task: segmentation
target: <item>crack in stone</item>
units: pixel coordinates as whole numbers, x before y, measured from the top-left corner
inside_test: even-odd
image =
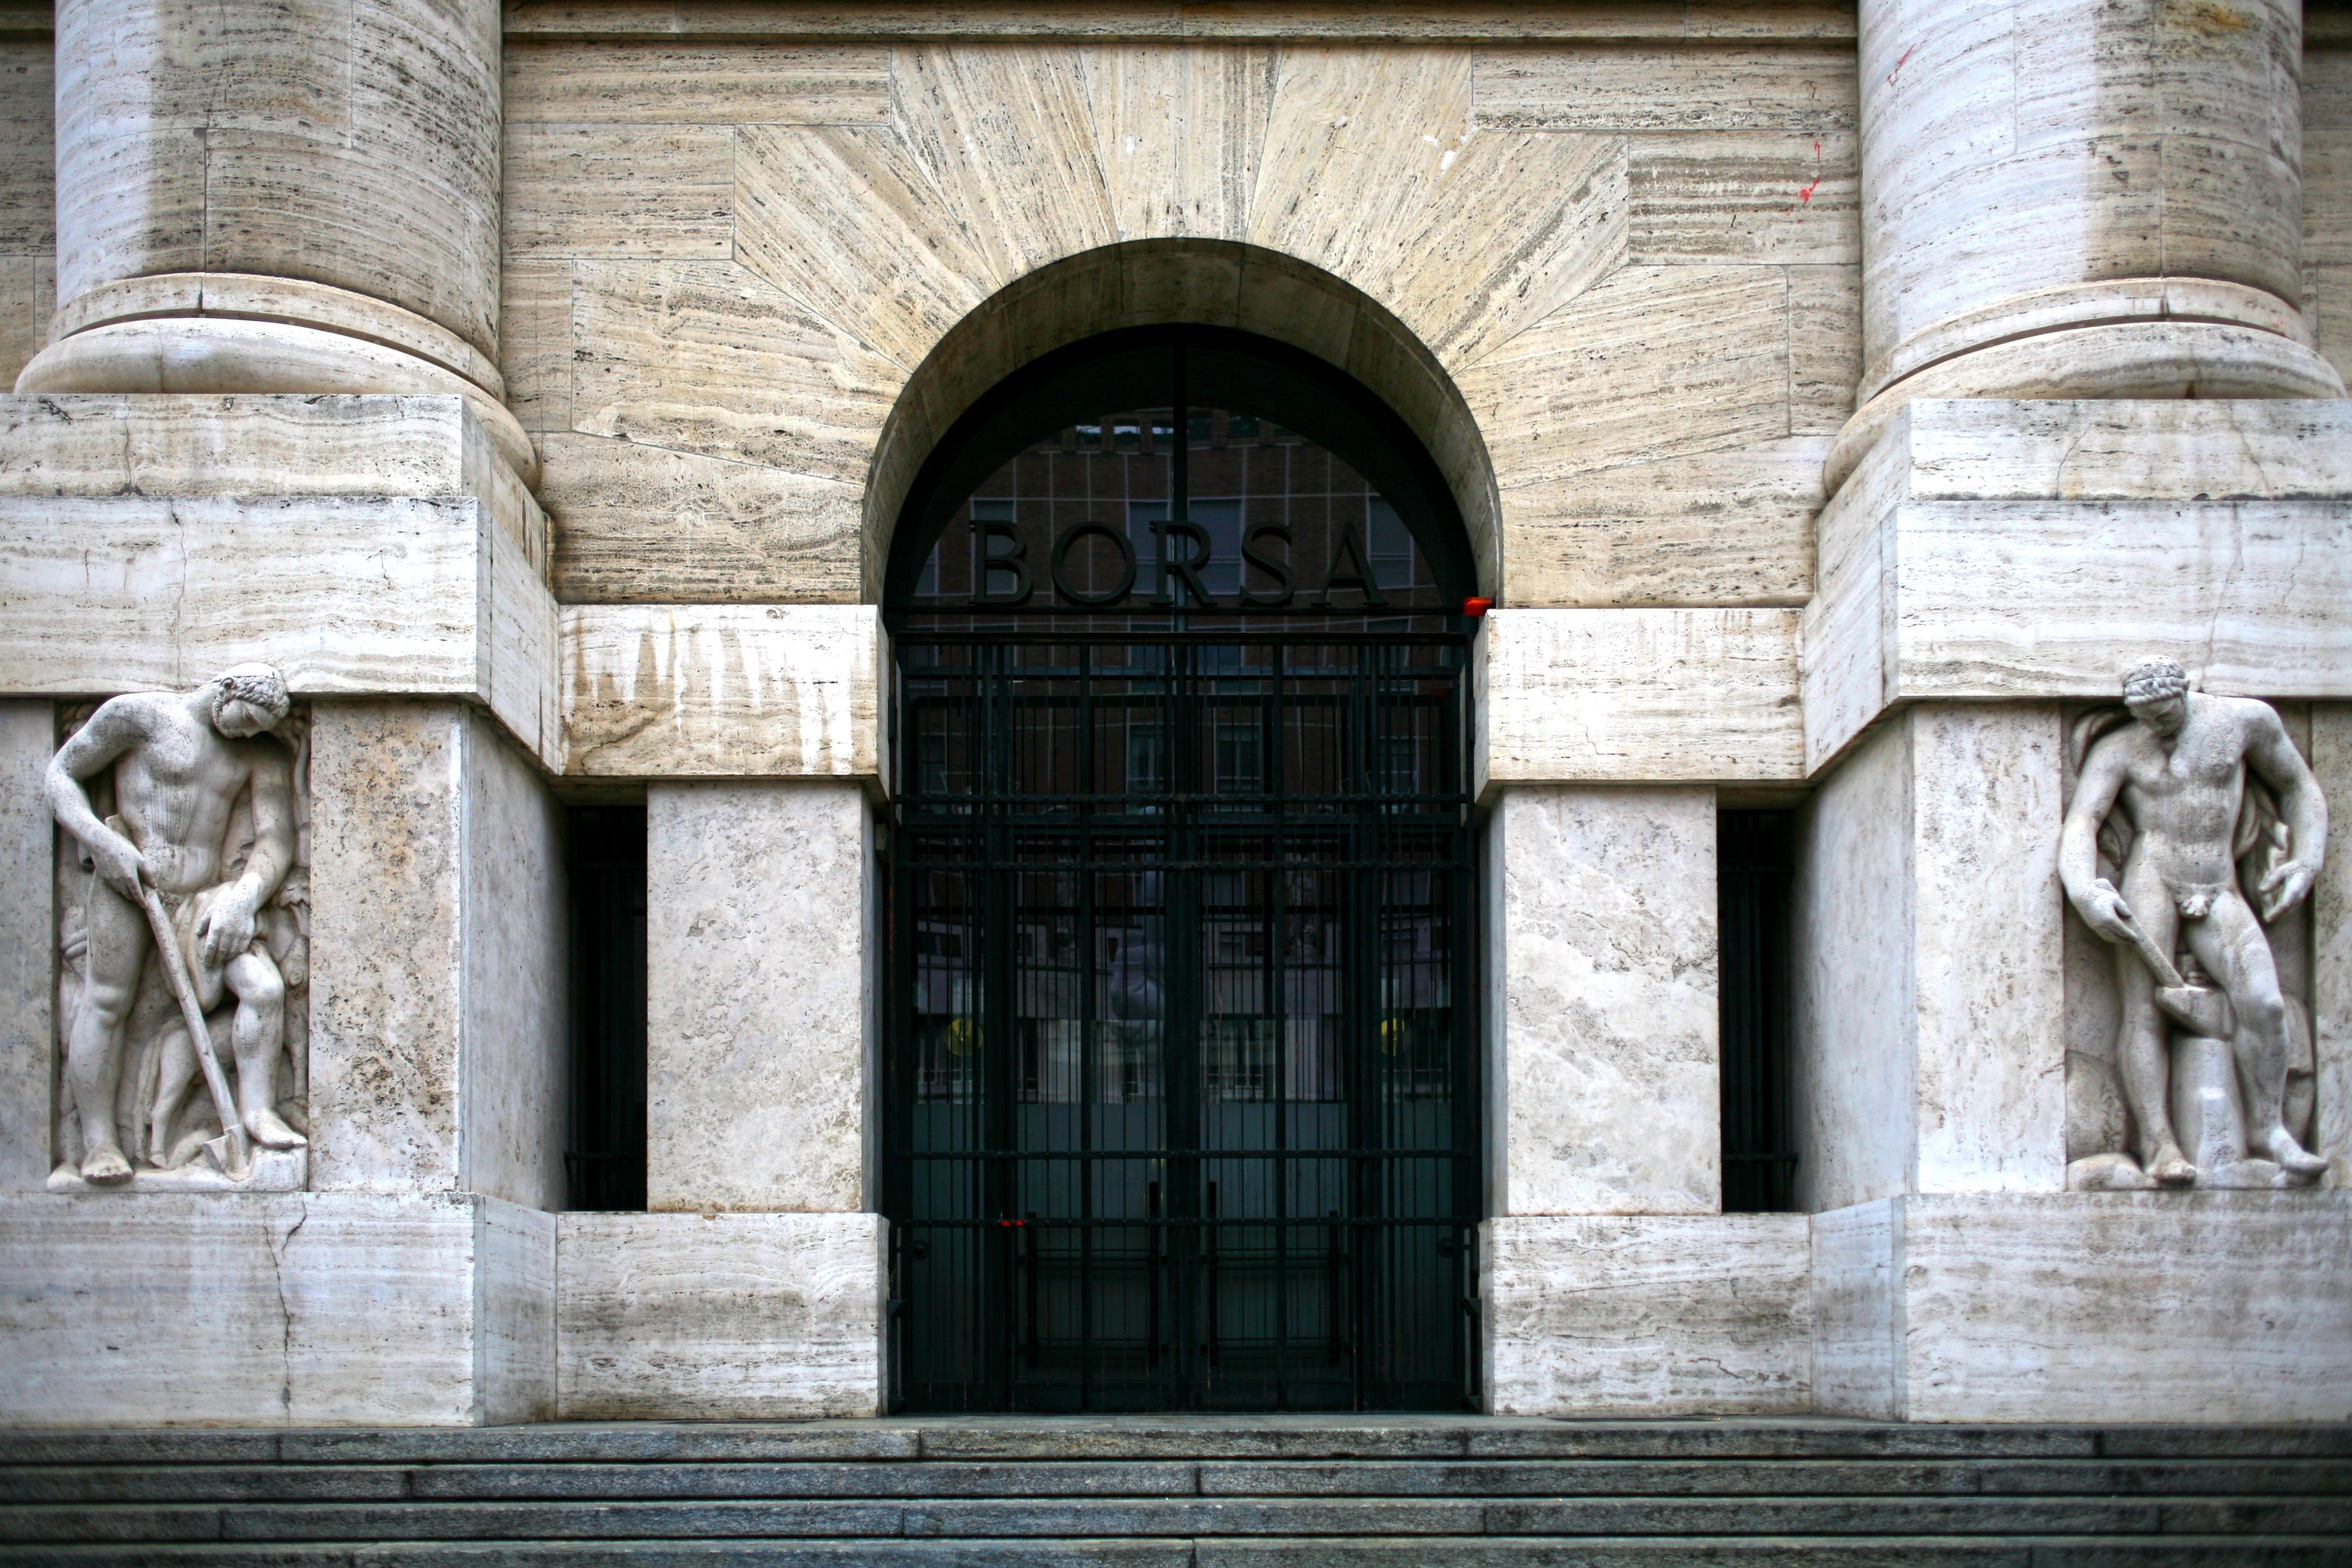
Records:
[[[2243,567],[2245,553],[2244,523],[2240,504],[2233,502],[2228,506],[2232,525],[2233,551],[2231,564],[2216,595],[2209,625],[2200,685],[2210,690],[2221,623],[2228,608],[2231,591]]]
[[[269,1237],[269,1220],[265,1210],[262,1221],[265,1244],[271,1258],[274,1288],[277,1295],[281,1329],[281,1414],[291,1419],[291,1311],[286,1297],[282,1274],[284,1251],[308,1222],[308,1213],[305,1205],[300,1207],[300,1216],[281,1238],[273,1243]],[[303,1201],[298,1196],[295,1200],[299,1206]]]
[[[189,585],[191,563],[186,524],[174,502],[167,505],[168,516],[178,535],[179,555],[179,571],[171,609],[169,640],[174,679],[185,683],[184,651],[182,640],[184,605]]]

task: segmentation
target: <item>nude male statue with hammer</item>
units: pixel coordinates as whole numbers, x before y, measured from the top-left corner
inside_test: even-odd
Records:
[[[2137,1132],[2142,1169],[2159,1184],[2184,1185],[2199,1175],[2179,1147],[2168,1105],[2170,1066],[2162,1011],[2166,987],[2179,985],[2171,957],[2183,943],[2227,995],[2237,1023],[2232,1044],[2246,1104],[2247,1143],[2289,1173],[2305,1176],[2326,1170],[2327,1162],[2305,1151],[2284,1123],[2284,1098],[2291,1049],[2285,1003],[2263,921],[2274,920],[2307,894],[2322,865],[2327,827],[2326,807],[2316,782],[2268,703],[2193,692],[2179,663],[2161,657],[2140,660],[2125,676],[2123,696],[2137,721],[2099,740],[2086,758],[2062,833],[2059,872],[2067,897],[2093,931],[2117,947],[2116,969],[2123,1006],[2117,1066]],[[2275,790],[2293,858],[2273,867],[2254,890],[2260,911],[2246,901],[2232,850],[2250,766]],[[2118,889],[2097,873],[2099,826],[2119,803],[2135,831]]]
[[[174,987],[193,983],[197,1008],[213,1007],[224,989],[236,999],[231,1038],[238,1072],[234,1110],[244,1134],[269,1148],[294,1148],[305,1142],[274,1110],[276,1061],[284,1043],[284,983],[256,925],[296,859],[291,754],[269,731],[291,707],[283,679],[267,665],[239,665],[189,693],[134,693],[109,700],[59,750],[47,771],[47,795],[55,818],[82,847],[95,870],[87,907],[87,980],[67,1041],[67,1069],[83,1133],[82,1176],[95,1183],[130,1178],[114,1117],[126,1026],[156,934],[146,906],[155,895],[171,920],[184,973],[173,974]],[[224,877],[236,847],[226,842],[235,805],[249,791],[253,843],[239,873]],[[93,810],[83,783],[112,768],[118,816],[102,823]],[[199,1037],[189,1045],[208,1054],[210,1039]]]

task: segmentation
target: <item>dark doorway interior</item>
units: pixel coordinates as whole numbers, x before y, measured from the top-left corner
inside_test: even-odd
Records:
[[[1475,1403],[1475,1227],[1480,1214],[1475,911],[1461,524],[1410,433],[1338,372],[1233,332],[1117,333],[1015,378],[951,433],[908,504],[888,579],[896,675],[885,1082],[885,1207],[892,1222],[891,1348],[897,1404],[910,1410],[1463,1409]]]
[[[1721,1094],[1722,1166],[1725,1212],[1785,1211],[1792,1207],[1797,1159],[1790,1117],[1790,922],[1794,869],[1791,843],[1793,813],[1780,810],[1726,810],[1718,815]]]
[[[567,1207],[575,1210],[644,1210],[646,1200],[646,811],[642,805],[572,806],[566,811],[568,885],[571,898],[572,1053],[566,1153]]]

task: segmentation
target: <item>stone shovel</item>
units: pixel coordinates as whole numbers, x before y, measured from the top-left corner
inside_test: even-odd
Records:
[[[222,1121],[224,1135],[208,1141],[205,1146],[232,1180],[245,1181],[251,1172],[249,1137],[237,1112],[226,1076],[213,1050],[212,1040],[168,912],[157,890],[142,877],[139,883],[141,900],[166,973],[191,1037],[191,1045]]]

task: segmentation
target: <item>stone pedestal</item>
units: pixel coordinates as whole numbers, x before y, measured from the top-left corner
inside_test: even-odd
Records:
[[[2352,1415],[2352,1202],[2343,1193],[2152,1193],[1906,1194],[1812,1216],[1813,1370],[1817,1407],[1824,1414],[1933,1422],[2341,1422]]]

